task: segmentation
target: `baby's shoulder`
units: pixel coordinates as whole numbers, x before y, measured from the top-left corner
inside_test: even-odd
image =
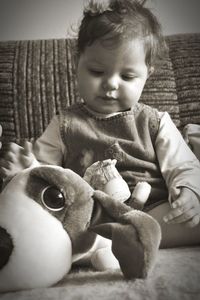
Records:
[[[138,108],[138,113],[137,111],[138,117],[137,115],[138,119],[142,120],[144,120],[142,121],[149,125],[148,126],[152,139],[153,140],[155,141],[156,138],[159,130],[161,117],[160,114],[160,113],[157,108],[155,108],[143,103],[139,103]]]
[[[70,126],[72,127],[73,125],[79,121],[79,122],[83,122],[84,118],[84,116],[81,106],[82,108],[82,103],[75,103],[68,107],[67,107],[60,112],[58,116],[57,116],[60,127],[61,128],[69,128]]]
[[[159,113],[157,112],[159,112],[158,109],[147,104],[140,102],[137,104],[138,109],[137,107],[138,111],[143,112],[141,111],[145,112]]]
[[[150,119],[155,118],[159,123],[160,117],[160,113],[157,108],[155,108],[143,103],[138,103],[136,110],[136,114],[140,115],[144,115]]]
[[[82,112],[81,108],[82,104],[80,103],[76,103],[72,104],[73,105],[67,107],[61,111],[60,112],[58,116],[59,120],[61,123],[65,120],[69,120],[75,118],[77,118],[80,114],[81,116],[81,110]]]

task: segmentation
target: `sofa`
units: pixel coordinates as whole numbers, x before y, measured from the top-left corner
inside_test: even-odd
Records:
[[[27,140],[33,141],[42,134],[53,115],[75,102],[80,100],[77,90],[76,73],[75,39],[51,39],[45,40],[9,41],[0,42],[0,123],[3,129],[2,142],[3,146],[12,141],[20,144]],[[90,269],[74,269],[59,283],[55,287],[1,294],[0,299],[18,300],[31,299],[55,299],[59,300],[70,299],[139,299],[160,299],[164,300],[175,299],[200,299],[200,247],[185,247],[174,249],[165,249],[159,250],[158,260],[154,269],[147,279],[124,280],[120,272],[96,272]],[[150,105],[162,111],[168,111],[181,133],[185,126],[190,123],[200,125],[200,33],[168,35],[166,39],[168,50],[165,56],[158,64],[153,74],[148,80],[140,101]]]

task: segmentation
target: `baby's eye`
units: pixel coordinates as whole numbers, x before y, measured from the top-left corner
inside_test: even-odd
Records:
[[[97,76],[102,76],[104,72],[101,70],[93,69],[89,69],[89,72],[93,75],[99,77]]]
[[[130,75],[126,74],[128,75],[125,74],[123,76],[122,74],[122,79],[126,81],[130,81],[136,78],[136,76],[131,74]]]

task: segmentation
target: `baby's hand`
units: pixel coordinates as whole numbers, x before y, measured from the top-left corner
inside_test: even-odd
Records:
[[[188,227],[194,227],[199,224],[200,220],[200,203],[198,198],[196,194],[191,190],[183,187],[184,188],[180,188],[180,193],[179,195],[172,204],[172,208],[168,214],[164,217],[164,221],[169,224],[182,223],[183,223]]]
[[[34,160],[35,160],[35,156],[31,153],[32,148],[32,144],[29,142],[25,142],[23,147],[22,147],[15,143],[9,143],[4,149],[4,153],[3,157],[0,158],[0,174],[2,178],[6,178],[6,177],[15,175],[15,174],[24,169],[30,167]]]

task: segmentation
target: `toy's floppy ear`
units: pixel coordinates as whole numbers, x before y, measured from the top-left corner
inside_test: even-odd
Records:
[[[161,238],[161,232],[160,227],[156,220],[147,214],[138,210],[134,210],[124,204],[117,201],[101,191],[95,191],[93,197],[101,213],[96,214],[100,217],[94,217],[95,221],[91,225],[90,229],[95,232],[103,236],[112,240],[112,249],[113,253],[118,260],[122,271],[125,277],[129,279],[132,278],[145,278],[154,265],[155,261]],[[106,212],[107,218],[103,217],[103,223],[101,220]],[[109,221],[108,215],[111,221]]]

